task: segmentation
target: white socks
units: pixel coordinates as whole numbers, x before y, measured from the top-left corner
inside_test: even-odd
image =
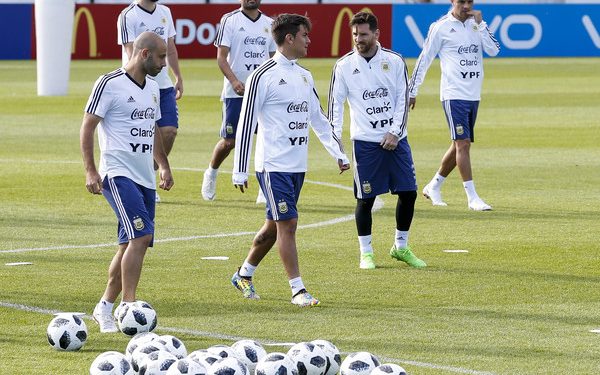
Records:
[[[429,184],[430,187],[435,190],[440,190],[444,181],[446,178],[442,176],[441,176],[437,171],[435,175],[432,179]]]
[[[365,236],[358,236],[359,243],[360,249],[360,253],[363,254],[369,253],[373,253],[372,244],[371,246],[372,239],[372,235],[369,235]]]
[[[243,277],[253,277],[253,275],[257,267],[252,265],[246,260],[240,268],[238,274]]]
[[[206,173],[211,177],[216,177],[218,173],[218,169],[211,168],[210,164],[206,170]]]
[[[468,181],[462,182],[469,202],[479,198],[478,194],[476,192],[473,181],[472,180]]]
[[[294,296],[299,292],[304,289],[305,289],[305,287],[300,276],[296,278],[292,279],[289,280],[289,284],[291,288],[292,292],[292,296]]]
[[[101,299],[97,305],[97,309],[101,311],[102,313],[106,313],[110,314],[112,311],[114,304],[103,299]]]
[[[408,245],[408,240],[409,232],[407,231],[401,231],[397,229],[396,230],[395,243],[395,247],[398,249],[407,247]]]

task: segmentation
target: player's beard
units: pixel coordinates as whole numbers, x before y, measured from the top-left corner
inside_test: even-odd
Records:
[[[254,4],[243,3],[243,9],[246,10],[254,10],[259,8],[260,6],[260,1],[257,0]]]

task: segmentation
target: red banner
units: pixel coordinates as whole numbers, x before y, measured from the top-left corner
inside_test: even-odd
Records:
[[[311,43],[308,57],[338,57],[349,51],[352,47],[351,31],[347,24],[353,14],[360,11],[372,12],[378,17],[381,31],[380,40],[383,46],[391,47],[392,5],[364,5],[360,4],[344,5],[327,4],[327,5],[306,4],[298,5],[274,4],[261,6],[261,10],[272,17],[282,13],[296,13],[308,16],[311,20],[313,28],[310,34]],[[74,59],[121,59],[121,49],[117,42],[117,16],[126,7],[121,4],[117,5],[77,5],[75,16],[72,53]],[[193,5],[168,5],[172,13],[177,34],[175,40],[180,58],[216,58],[216,50],[213,44],[219,22],[222,15],[235,9],[232,5],[201,4]]]

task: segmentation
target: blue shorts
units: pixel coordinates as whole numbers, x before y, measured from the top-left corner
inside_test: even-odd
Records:
[[[237,127],[242,106],[243,98],[225,98],[223,102],[223,119],[220,131],[220,136],[223,138],[235,138],[236,134]]]
[[[298,217],[297,204],[305,176],[304,172],[295,173],[277,172],[256,172],[257,179],[266,199],[266,218],[270,220],[283,221]]]
[[[476,120],[479,102],[480,101],[454,100],[443,100],[442,104],[449,127],[452,140],[470,139],[474,143],[474,128]]]
[[[160,104],[161,118],[157,122],[158,127],[168,126],[173,126],[178,128],[178,109],[175,97],[176,95],[176,91],[174,87],[164,89],[160,89]]]
[[[103,179],[103,186],[102,193],[115,212],[118,220],[118,243],[123,244],[127,243],[132,239],[142,237],[149,234],[154,235],[155,199],[156,191],[142,186],[136,183],[127,177],[119,176],[112,178],[107,177]],[[153,247],[153,239],[149,246]]]
[[[383,149],[379,143],[375,142],[358,141],[358,140],[353,141],[354,175],[354,191],[356,199],[366,199],[375,197],[378,195],[390,192],[394,194],[404,191],[417,191],[417,185],[415,171],[410,146],[406,137],[399,141],[396,149],[392,151]]]

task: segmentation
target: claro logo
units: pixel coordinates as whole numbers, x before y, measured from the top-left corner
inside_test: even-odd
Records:
[[[349,22],[354,14],[349,7],[343,7],[339,12],[336,18],[332,35],[331,46],[331,57],[339,56],[339,45],[342,22],[346,16]],[[360,10],[360,12],[364,12],[373,13],[371,9],[367,7],[365,7]]]
[[[93,17],[91,12],[88,8],[84,7],[80,7],[75,13],[74,17],[73,30],[72,47],[71,52],[73,55],[76,51],[77,33],[82,16],[85,16],[86,21],[88,29],[89,51],[89,57],[94,58],[98,57],[97,44],[97,40],[96,29]]]

